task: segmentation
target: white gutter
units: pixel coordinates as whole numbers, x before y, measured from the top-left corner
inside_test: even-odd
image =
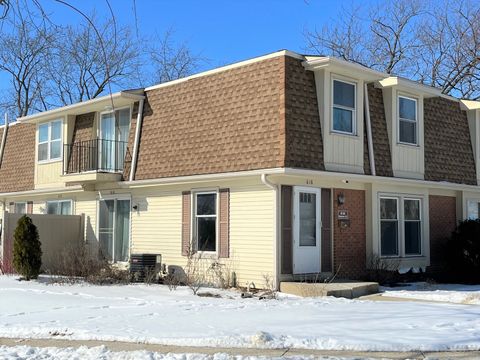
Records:
[[[54,194],[59,193],[63,194],[64,193],[69,193],[74,192],[85,191],[81,185],[76,185],[74,186],[63,187],[57,188],[47,188],[31,190],[16,192],[12,192],[0,193],[0,197],[17,197],[31,195]]]
[[[143,120],[144,99],[140,99],[139,105],[136,124],[135,134],[134,147],[133,151],[131,169],[130,167],[129,181],[133,181],[136,170],[137,164],[139,144],[142,124]]]
[[[374,153],[373,145],[372,130],[371,124],[369,104],[368,95],[368,88],[366,82],[364,85],[364,99],[365,113],[365,117],[367,129],[367,139],[369,155],[369,161],[370,165],[371,175],[376,176]]]
[[[269,168],[264,169],[225,173],[209,174],[185,176],[129,181],[121,181],[116,183],[119,188],[131,188],[177,184],[181,184],[238,178],[242,178],[250,176],[257,176],[267,172],[270,175],[308,176],[313,176],[325,178],[336,178],[340,180],[345,179],[359,182],[370,183],[390,183],[408,186],[416,186],[457,190],[462,190],[480,192],[480,186],[444,182],[430,181],[418,179],[411,179],[368,175],[327,171],[311,170],[292,168]]]
[[[279,228],[280,224],[279,214],[280,212],[278,211],[280,202],[279,199],[280,192],[278,190],[279,186],[269,181],[266,173],[261,173],[261,180],[264,185],[273,190],[274,194],[274,241],[273,243],[275,260],[274,263],[274,277],[273,282],[275,289],[279,290],[279,265],[278,267],[279,261],[279,255],[278,251],[280,238],[279,237],[280,232]]]
[[[471,191],[476,192],[480,192],[480,186],[474,185],[460,184],[442,181],[444,182],[415,179],[411,179],[392,177],[375,176],[359,174],[311,170],[289,168],[285,168],[283,174],[284,175],[299,176],[318,176],[324,178],[336,178],[340,180],[344,179],[354,181],[368,183],[389,183],[407,186],[411,186],[446,189]]]
[[[78,110],[88,110],[92,106],[104,102],[110,102],[111,100],[124,99],[128,99],[134,101],[139,101],[145,98],[145,96],[137,94],[127,91],[121,91],[119,92],[85,101],[46,111],[18,118],[17,121],[21,122],[25,122],[37,120],[47,117],[53,116],[59,114],[71,112]]]
[[[160,178],[140,180],[126,181],[118,182],[118,186],[122,188],[130,188],[151,186],[172,184],[176,184],[197,182],[217,180],[221,180],[231,178],[240,178],[252,176],[257,176],[267,172],[270,174],[282,174],[285,170],[282,168],[273,168],[269,169],[265,169],[244,171],[197,175],[193,175],[173,177]]]
[[[0,146],[0,168],[3,160],[4,149],[5,147],[7,134],[9,125],[8,122],[8,116],[9,115],[5,114],[5,122],[4,129]]]

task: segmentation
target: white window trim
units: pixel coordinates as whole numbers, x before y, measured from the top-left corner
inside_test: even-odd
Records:
[[[53,162],[57,162],[62,161],[63,157],[63,119],[57,119],[39,124],[37,128],[38,130],[36,157],[37,163],[41,164]],[[51,131],[52,127],[51,123],[60,122],[60,139],[56,139],[52,141],[55,141],[60,141],[60,156],[56,158],[51,158],[50,149],[52,140],[51,137]],[[40,142],[40,127],[44,125],[48,125],[48,140],[46,141]],[[47,159],[40,160],[38,159],[39,153],[39,148],[41,144],[48,144],[47,149]]]
[[[378,203],[379,215],[378,217],[379,221],[379,245],[380,253],[379,253],[382,258],[396,258],[400,257],[401,251],[400,247],[401,243],[400,229],[401,225],[400,216],[400,198],[395,196],[381,195],[380,194]],[[381,225],[383,221],[396,222],[397,224],[397,255],[383,255],[382,252],[381,245],[382,241],[381,236]],[[392,199],[396,201],[396,219],[381,219],[381,199]]]
[[[130,210],[129,223],[129,242],[128,261],[121,261],[109,260],[110,263],[125,265],[129,264],[132,251],[132,196],[129,194],[121,194],[103,195],[100,193],[97,199],[96,204],[96,236],[99,237],[100,221],[100,201],[105,200],[130,200],[130,207],[129,212]],[[115,204],[115,212],[116,210],[116,202]]]
[[[378,253],[380,257],[385,259],[394,258],[394,259],[401,258],[418,258],[427,256],[424,254],[425,248],[425,240],[424,231],[425,223],[423,213],[424,196],[420,195],[413,195],[380,193],[378,196],[377,205],[378,203],[378,212],[377,216],[378,222]],[[381,242],[381,211],[380,200],[383,199],[397,199],[397,218],[398,224],[397,234],[398,244],[398,255],[382,255]],[[404,202],[406,200],[415,200],[419,201],[420,231],[420,254],[405,254],[405,225]]]
[[[129,125],[129,131],[131,130],[132,122],[132,113],[133,109],[131,105],[120,107],[115,109],[98,112],[97,132],[97,136],[100,140],[102,135],[101,130],[101,126],[102,116],[110,114],[115,113],[115,111],[119,111],[127,109],[129,110],[129,120],[130,118]]]
[[[399,144],[411,146],[418,146],[419,140],[418,142],[419,137],[418,132],[419,132],[418,119],[418,99],[416,98],[400,94],[397,94],[397,133],[398,133],[397,140]],[[400,140],[400,122],[402,121],[416,124],[415,125],[415,143],[406,142]],[[414,101],[415,105],[415,120],[400,117],[400,98],[408,100]]]
[[[210,256],[215,256],[218,254],[219,244],[219,220],[218,222],[219,214],[219,192],[218,188],[213,190],[208,190],[192,191],[192,196],[191,203],[193,204],[192,209],[191,234],[191,243],[196,236],[195,246],[196,248],[194,249],[195,253]],[[216,226],[215,251],[202,251],[198,249],[197,223],[197,217],[215,217],[216,221]],[[202,194],[215,194],[216,196],[215,206],[216,206],[215,216],[211,215],[197,215],[197,196]]]
[[[357,136],[357,83],[352,81],[346,80],[342,78],[334,76],[336,77],[332,77],[331,84],[331,102],[330,106],[331,110],[331,128],[330,126],[331,133],[338,134],[353,136]],[[354,108],[334,104],[334,82],[336,81],[352,85],[354,86]],[[352,132],[346,132],[334,129],[334,106],[340,109],[352,111]]]
[[[420,253],[418,254],[413,253],[411,254],[407,254],[405,250],[405,234],[403,234],[403,249],[404,257],[417,257],[422,256],[424,247],[423,244],[423,230],[422,232],[423,227],[422,204],[422,200],[419,198],[405,196],[407,197],[403,197],[402,204],[403,210],[402,217],[403,227],[402,231],[405,232],[405,222],[409,221],[410,222],[419,222],[420,224],[420,230],[419,228],[420,234]],[[419,205],[419,220],[405,220],[404,207],[404,200],[418,201]]]
[[[49,200],[45,202],[45,214],[48,214],[48,207],[49,203],[54,203],[69,202],[70,204],[70,214],[68,215],[73,215],[73,200],[71,199],[59,199],[57,200]],[[56,215],[58,214],[53,214]],[[62,215],[64,214],[59,214]]]

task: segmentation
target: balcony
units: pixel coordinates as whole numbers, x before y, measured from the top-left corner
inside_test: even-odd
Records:
[[[82,141],[69,144],[64,144],[64,149],[65,161],[62,175],[71,179],[70,183],[79,183],[97,181],[117,181],[121,179],[124,170],[125,164],[130,162],[131,158],[127,145],[127,142],[115,140],[99,139],[94,139],[90,140]]]

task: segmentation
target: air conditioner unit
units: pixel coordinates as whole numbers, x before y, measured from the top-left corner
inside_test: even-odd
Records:
[[[158,282],[159,277],[161,270],[161,254],[132,254],[130,257],[130,268],[131,280],[134,282]]]

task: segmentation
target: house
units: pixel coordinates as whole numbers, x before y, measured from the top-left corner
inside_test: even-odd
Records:
[[[362,278],[372,257],[398,264],[401,269],[440,270],[444,264],[443,243],[460,219],[478,217],[480,202],[480,102],[463,101],[444,95],[437,89],[331,57],[301,55],[288,51],[281,51],[144,89],[130,90],[21,118],[15,123],[1,129],[2,146],[0,150],[0,207],[6,212],[84,214],[86,243],[99,246],[112,262],[128,262],[130,254],[154,253],[162,255],[162,263],[172,267],[185,265],[190,246],[205,260],[228,264],[240,284],[251,282],[262,285],[266,274],[276,283],[293,279],[296,274],[335,273],[344,278]]]

